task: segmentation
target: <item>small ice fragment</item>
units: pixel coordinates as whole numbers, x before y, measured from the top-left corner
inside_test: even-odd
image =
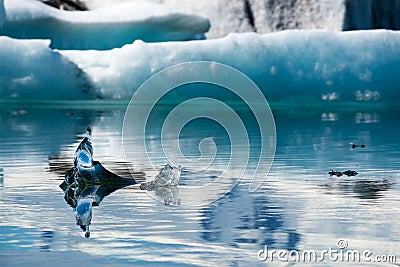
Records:
[[[161,184],[168,185],[178,185],[181,173],[181,168],[179,165],[178,168],[172,166],[168,164],[163,168],[161,169],[159,174],[156,177],[154,181],[157,181],[158,184],[163,185]]]
[[[181,166],[175,167],[174,167],[169,164],[167,164],[161,169],[159,174],[157,175],[153,181],[146,183],[144,183],[139,187],[143,190],[152,190],[156,187],[174,186],[178,185],[180,179],[181,171]]]

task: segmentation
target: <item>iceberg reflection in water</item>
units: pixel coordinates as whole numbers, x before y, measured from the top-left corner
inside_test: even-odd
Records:
[[[77,223],[85,233],[85,237],[90,237],[90,232],[89,227],[92,220],[92,206],[98,206],[105,197],[119,189],[136,184],[136,180],[123,178],[105,169],[100,163],[95,161],[92,166],[93,169],[90,173],[86,171],[83,175],[77,167],[71,169],[66,173],[64,182],[60,186],[64,193],[64,199],[73,209]]]
[[[136,184],[135,179],[125,179],[105,169],[100,162],[93,161],[93,149],[91,140],[92,134],[92,130],[88,126],[86,135],[79,145],[75,152],[74,163],[74,167],[65,173],[65,180],[60,186],[64,193],[64,199],[73,209],[77,223],[84,232],[86,238],[90,238],[90,231],[89,226],[91,225],[92,217],[92,206],[98,206],[105,196],[106,196],[117,190],[127,186]]]

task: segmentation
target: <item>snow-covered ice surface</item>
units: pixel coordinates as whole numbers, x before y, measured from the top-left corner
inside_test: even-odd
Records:
[[[197,14],[209,18],[211,23],[210,31],[206,33],[207,38],[216,38],[223,37],[230,33],[239,33],[256,31],[254,27],[249,20],[249,15],[246,11],[246,5],[245,1],[234,1],[230,0],[216,1],[215,0],[209,1],[197,1],[167,0],[163,0],[161,3],[173,10],[189,14]]]
[[[123,99],[128,100],[142,83],[156,73],[172,65],[192,61],[213,61],[229,65],[243,72],[256,82],[268,99],[274,101],[299,101],[299,97],[309,100],[320,101],[380,102],[393,101],[399,97],[398,85],[400,78],[396,71],[400,66],[400,56],[398,49],[400,42],[400,33],[386,30],[335,33],[326,31],[311,31],[293,30],[263,35],[252,33],[231,35],[221,39],[181,42],[149,43],[138,41],[120,48],[107,51],[59,51],[48,48],[49,41],[31,40],[17,40],[6,37],[0,37],[0,59],[3,64],[0,79],[0,98],[19,100],[46,100]]]
[[[216,38],[224,36],[232,32],[238,33],[252,31],[263,34],[286,29],[320,29],[341,31],[345,12],[343,1],[332,0],[318,1],[276,1],[254,0],[236,0],[198,1],[196,2],[188,0],[162,0],[161,2],[172,9],[181,12],[193,14],[200,14],[210,19],[211,23],[210,32],[206,34],[208,38]]]
[[[287,0],[205,0],[201,1],[183,0],[150,0],[169,7],[173,10],[190,14],[198,14],[210,18],[211,28],[207,34],[207,38],[216,38],[225,36],[232,32],[242,32],[253,31],[261,34],[288,29],[320,29],[337,31],[346,30],[391,29],[396,30],[400,29],[400,2],[396,0]],[[129,2],[138,0],[84,0],[89,8],[97,8],[115,4],[122,1]]]
[[[243,34],[232,34],[225,38],[220,39],[188,42],[146,43],[139,41],[111,51],[64,51],[60,52],[71,61],[75,63],[90,77],[93,84],[99,90],[102,97],[108,99],[129,99],[138,87],[152,75],[172,65],[190,61],[214,61],[229,65],[243,72],[256,82],[269,100],[278,101],[290,100],[299,101],[299,97],[316,101],[333,101],[368,102],[393,101],[400,96],[397,86],[400,82],[400,76],[396,74],[400,64],[398,49],[400,42],[400,33],[391,31],[380,30],[374,31],[340,32],[293,30],[263,35],[251,33]]]
[[[225,36],[233,32],[237,33],[248,32],[267,33],[285,29],[321,29],[341,31],[345,14],[345,8],[344,1],[332,0],[316,1],[304,0],[296,1],[292,0],[286,1],[244,0],[205,0],[201,1],[183,0],[148,0],[159,3],[168,7],[172,10],[189,14],[196,14],[204,16],[210,19],[211,25],[210,31],[206,34],[208,38],[216,38]],[[90,9],[94,9],[113,5],[119,2],[134,2],[138,0],[85,0],[85,2]]]
[[[51,39],[51,47],[59,49],[99,49],[103,50],[118,47],[131,43],[135,40],[140,39],[148,42],[167,41],[182,41],[200,38],[210,27],[208,19],[199,16],[182,14],[171,11],[167,7],[154,3],[143,1],[122,3],[90,11],[61,11],[37,1],[27,0],[6,0],[4,4],[7,18],[0,30],[0,34],[16,38],[31,39]]]
[[[0,81],[0,98],[4,100],[19,100],[23,99],[28,100],[63,100],[86,99],[94,99],[97,95],[93,90],[91,82],[85,73],[72,62],[65,58],[60,53],[49,48],[49,40],[18,40],[7,37],[0,37],[0,60],[1,64]]]

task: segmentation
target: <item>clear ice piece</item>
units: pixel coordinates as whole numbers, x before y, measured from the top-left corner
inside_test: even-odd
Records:
[[[75,152],[74,164],[78,169],[79,170],[92,170],[93,168],[93,150],[91,140],[91,136],[92,132],[90,127],[88,127],[87,130],[87,134],[86,136],[79,145]]]
[[[172,165],[166,164],[160,171],[153,181],[146,183],[145,183],[141,185],[141,189],[148,190],[153,190],[157,187],[174,186],[178,185],[180,179],[181,173],[181,168],[180,166],[176,167],[170,166]]]
[[[179,167],[172,167],[172,166],[168,164],[163,168],[161,169],[159,174],[155,177],[154,182],[156,184],[160,186],[164,186],[171,185],[171,186],[178,185],[181,173],[181,169],[179,165]]]

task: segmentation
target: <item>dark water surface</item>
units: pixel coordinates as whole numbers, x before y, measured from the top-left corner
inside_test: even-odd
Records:
[[[351,250],[370,250],[376,255],[396,255],[400,264],[400,130],[399,111],[381,107],[369,108],[356,107],[343,109],[338,107],[306,109],[299,107],[284,108],[279,106],[273,107],[277,133],[277,146],[276,155],[269,177],[259,190],[249,194],[247,180],[242,181],[221,199],[205,207],[186,206],[184,197],[180,206],[168,206],[150,196],[135,186],[126,187],[106,196],[98,207],[94,207],[90,238],[86,239],[76,223],[71,207],[65,202],[63,192],[59,187],[67,170],[71,167],[75,148],[79,143],[87,126],[93,127],[94,158],[102,163],[106,168],[123,177],[131,177],[127,164],[135,170],[134,177],[139,183],[152,178],[156,173],[148,166],[142,165],[143,151],[137,151],[137,160],[126,163],[123,153],[121,136],[124,111],[124,106],[113,106],[104,110],[95,106],[82,109],[74,107],[27,107],[2,105],[0,112],[0,266],[47,266],[77,264],[91,265],[120,264],[155,266],[249,266],[288,265],[283,262],[260,262],[256,253],[263,248],[301,251],[312,250],[337,249],[337,241],[345,238]],[[222,128],[205,126],[209,122],[199,121],[184,129],[180,136],[181,148],[186,155],[195,157],[199,155],[198,144],[202,138],[213,137],[218,148],[215,164],[216,168],[199,173],[184,165],[180,185],[197,185],[214,179],[219,173],[218,167],[229,161],[230,144]],[[160,152],[158,127],[148,132],[149,153],[158,159],[161,166],[164,162]],[[252,168],[260,138],[258,128],[249,123],[249,138],[254,147],[248,168]],[[338,171],[355,170],[360,174],[354,177],[329,177],[330,168]],[[350,149],[350,142],[367,145],[363,148]],[[326,260],[318,265],[337,265],[342,264]],[[135,139],[127,147],[135,152]]]

